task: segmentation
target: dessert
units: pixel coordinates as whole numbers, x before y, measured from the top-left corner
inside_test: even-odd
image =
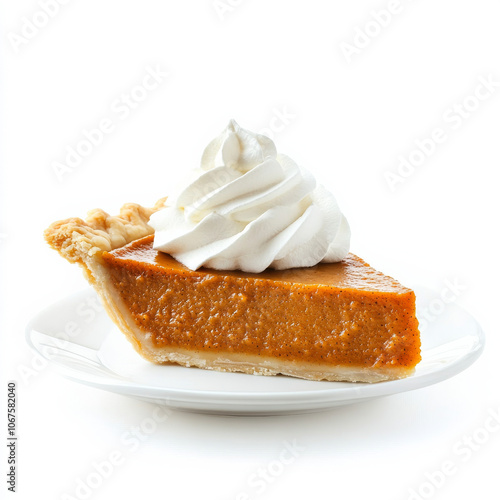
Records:
[[[125,205],[118,216],[110,216],[101,210],[92,210],[87,220],[69,219],[52,224],[45,232],[47,242],[69,261],[82,264],[87,278],[99,294],[108,313],[141,355],[154,363],[172,363],[209,369],[267,375],[283,374],[313,380],[374,382],[410,376],[420,359],[420,343],[413,291],[370,267],[358,257],[349,253],[349,227],[332,194],[315,185],[314,179],[290,159],[277,153],[271,140],[242,129],[233,121],[206,149],[202,161],[202,172],[174,197],[160,200],[152,209],[133,204]]]

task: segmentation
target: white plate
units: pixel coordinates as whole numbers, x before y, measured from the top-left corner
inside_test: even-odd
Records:
[[[183,410],[236,415],[262,415],[311,412],[421,388],[439,382],[455,375],[471,365],[480,355],[484,346],[484,334],[475,319],[458,306],[444,303],[437,295],[427,289],[417,289],[417,315],[422,321],[422,360],[413,376],[400,380],[376,383],[314,382],[282,376],[269,377],[232,373],[223,373],[171,365],[154,365],[142,359],[114,325],[100,306],[92,288],[70,296],[39,313],[27,327],[27,340],[32,348],[46,358],[64,375],[73,380],[105,390]]]

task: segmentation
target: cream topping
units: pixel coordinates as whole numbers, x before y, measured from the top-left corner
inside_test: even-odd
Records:
[[[273,141],[266,136],[247,131],[231,120],[225,130],[206,147],[201,160],[201,168],[194,179],[167,200],[167,207],[153,214],[149,223],[155,229],[154,248],[170,254],[193,271],[201,266],[223,270],[239,270],[257,273],[269,267],[280,269],[313,266],[320,262],[334,262],[342,260],[349,252],[350,232],[349,226],[333,195],[321,186],[316,185],[316,181],[308,171],[300,167],[290,158],[277,152]]]

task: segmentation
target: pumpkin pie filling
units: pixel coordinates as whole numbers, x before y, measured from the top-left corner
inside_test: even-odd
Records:
[[[411,370],[420,359],[420,343],[415,315],[415,297],[413,292],[392,279],[374,270],[358,257],[351,254],[341,262],[283,271],[269,270],[256,274],[237,271],[220,271],[209,269],[190,270],[167,254],[153,250],[153,236],[149,236],[102,255],[109,277],[137,328],[155,349],[167,348],[226,355],[231,353],[317,365],[318,369],[341,365],[361,368]]]

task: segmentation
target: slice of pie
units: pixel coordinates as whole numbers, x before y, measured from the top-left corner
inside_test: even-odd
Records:
[[[420,342],[413,291],[372,268],[357,256],[350,254],[340,262],[318,264],[312,267],[250,273],[239,271],[221,271],[203,268],[193,271],[167,254],[153,249],[153,230],[148,224],[151,214],[163,207],[163,199],[151,209],[132,204],[124,205],[119,216],[113,217],[100,210],[92,211],[86,221],[75,218],[54,223],[45,232],[47,242],[69,261],[82,264],[87,278],[97,291],[111,318],[143,357],[155,363],[171,363],[214,370],[266,375],[281,374],[313,380],[375,382],[405,377],[411,374],[420,359]]]

